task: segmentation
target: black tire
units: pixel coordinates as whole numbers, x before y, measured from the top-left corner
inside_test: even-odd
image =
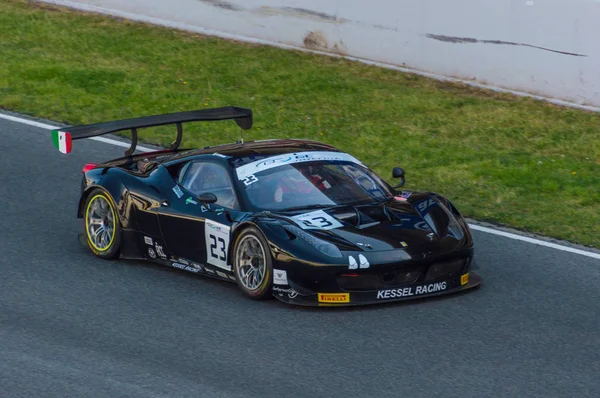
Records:
[[[85,201],[83,218],[85,233],[88,245],[92,252],[98,257],[102,259],[109,260],[117,258],[120,254],[121,234],[121,227],[115,203],[111,196],[104,190],[97,188],[89,193]],[[103,225],[112,217],[112,223],[113,227],[111,233],[106,233],[108,243],[100,245],[99,239],[91,236],[90,226],[91,218],[99,213],[92,211],[96,205],[103,206],[108,205],[107,215],[107,219],[102,221]],[[92,230],[95,227],[91,226]]]
[[[272,298],[272,278],[273,272],[272,259],[268,243],[260,231],[255,227],[251,226],[246,228],[236,237],[233,252],[233,269],[238,287],[248,297],[254,300],[266,300]],[[264,276],[255,289],[250,289],[243,281],[242,270],[249,266],[240,264],[243,256],[240,252],[244,250],[245,241],[252,245],[256,243],[260,245],[261,251],[264,256]],[[256,269],[261,268],[258,264]]]

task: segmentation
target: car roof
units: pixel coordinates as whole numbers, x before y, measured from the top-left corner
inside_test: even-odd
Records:
[[[258,157],[263,157],[274,156],[288,153],[310,151],[332,151],[341,152],[340,150],[330,145],[311,140],[291,139],[272,139],[268,140],[253,141],[242,143],[233,143],[198,149],[184,150],[177,153],[170,157],[169,161],[186,158],[199,155],[216,153],[234,158],[237,167],[255,159]]]
[[[281,154],[308,151],[332,151],[341,152],[340,150],[330,145],[315,141],[298,139],[271,139],[267,140],[252,141],[243,143],[239,142],[194,149],[161,150],[136,154],[132,156],[127,156],[111,160],[104,163],[100,166],[107,167],[123,167],[128,164],[132,164],[139,161],[146,161],[162,163],[168,165],[201,155],[214,154],[224,155],[228,157],[232,160],[236,167],[240,166],[263,157],[274,156]]]

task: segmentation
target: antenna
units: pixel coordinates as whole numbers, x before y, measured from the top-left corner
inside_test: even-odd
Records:
[[[240,140],[237,141],[238,144],[242,144],[244,143],[243,134],[243,129],[241,129],[240,132]]]

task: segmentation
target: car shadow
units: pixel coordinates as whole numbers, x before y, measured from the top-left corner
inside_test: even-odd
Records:
[[[452,293],[428,297],[421,297],[407,300],[351,305],[353,306],[310,306],[290,304],[277,300],[274,296],[272,299],[263,301],[255,301],[256,304],[264,308],[264,304],[270,303],[274,301],[273,305],[286,307],[292,310],[301,312],[305,311],[346,312],[386,309],[394,307],[401,307],[421,305],[424,303],[432,303],[441,302],[458,298],[468,294],[476,294],[482,287],[482,285],[478,285],[472,288]],[[238,293],[234,295],[242,300],[249,300],[238,288],[235,282],[221,279],[205,274],[198,274],[157,263],[148,260],[130,259],[120,258],[111,263],[119,266],[134,267],[145,267],[154,271],[164,273],[171,275],[190,277],[198,280],[228,289],[227,294]],[[93,258],[97,258],[88,248],[86,239],[84,234],[77,236],[82,250]],[[220,284],[215,285],[215,281]]]

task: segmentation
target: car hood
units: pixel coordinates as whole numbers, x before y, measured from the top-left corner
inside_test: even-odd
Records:
[[[425,253],[431,254],[456,250],[470,244],[471,237],[462,218],[454,215],[446,206],[438,196],[428,193],[413,193],[405,197],[399,196],[382,203],[342,207],[324,211],[342,225],[336,228],[326,229],[303,227],[307,231],[320,238],[335,244],[343,250],[361,250],[367,252],[403,249],[410,254]],[[296,220],[300,217],[306,217],[310,212],[293,214]]]

